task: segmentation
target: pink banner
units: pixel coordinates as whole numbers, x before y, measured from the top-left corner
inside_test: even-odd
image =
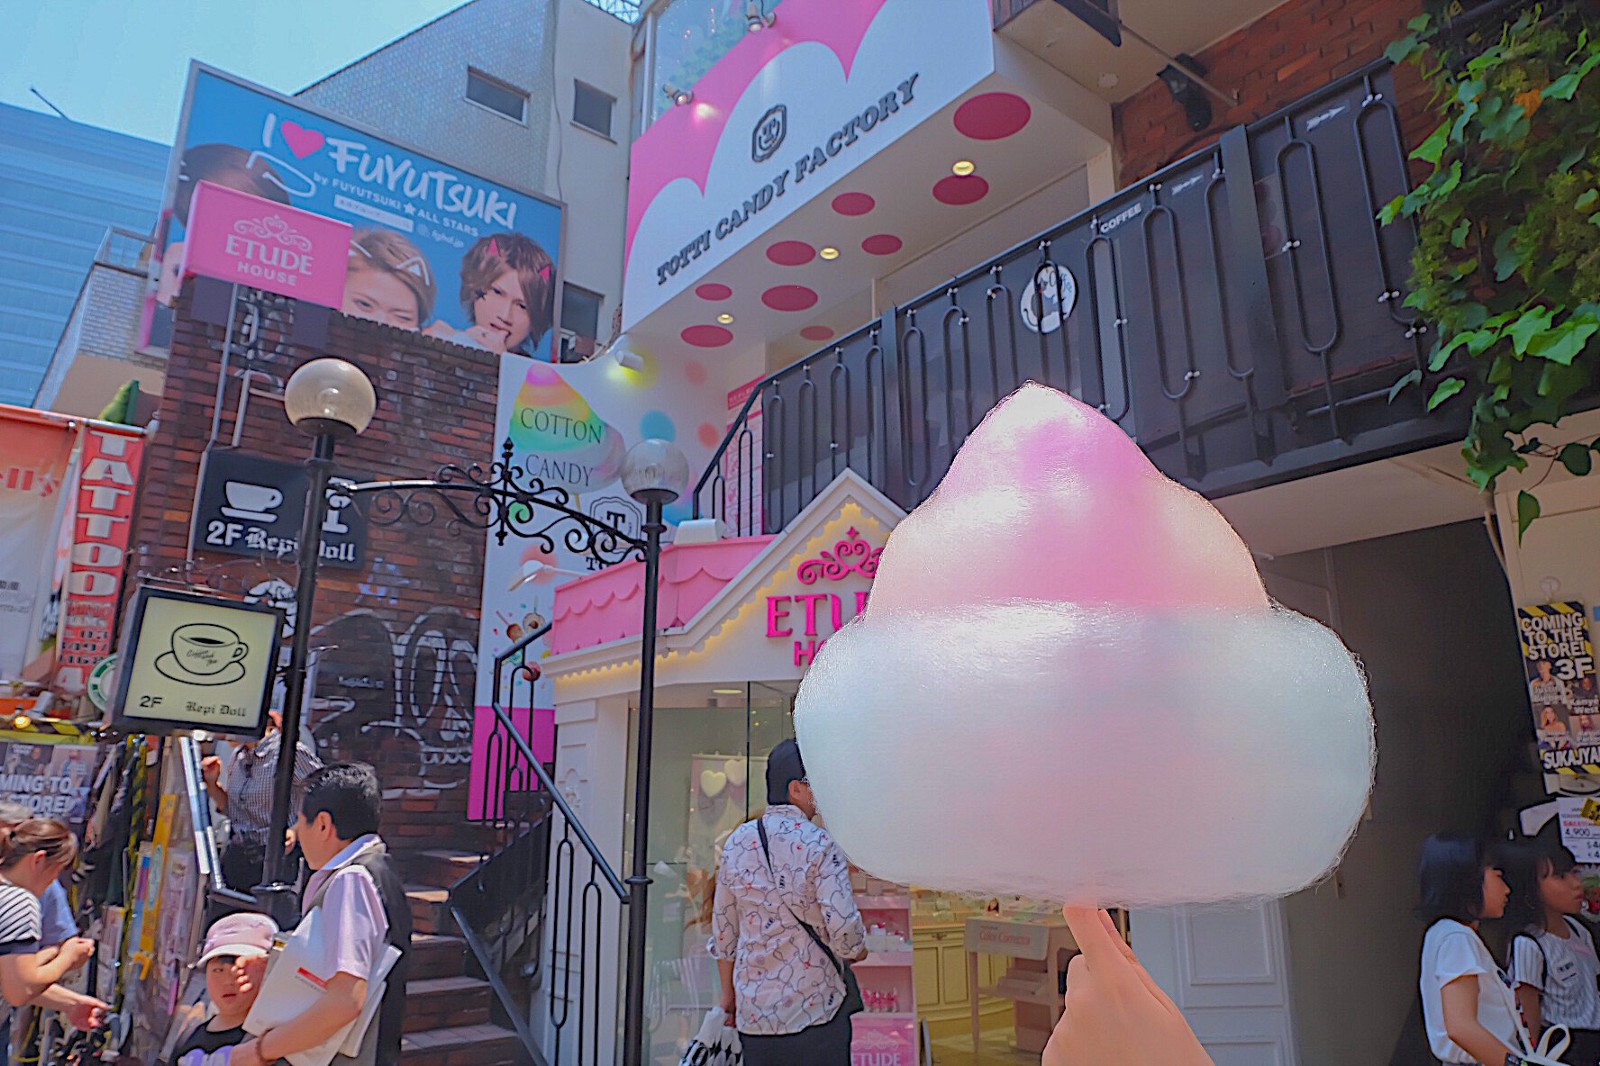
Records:
[[[119,430],[95,425],[85,431],[77,495],[75,524],[57,654],[56,689],[70,696],[83,694],[89,672],[111,652],[144,441],[138,429]]]
[[[351,225],[208,182],[200,182],[194,192],[184,253],[183,275],[198,274],[256,288],[338,309],[343,303],[352,231]]]

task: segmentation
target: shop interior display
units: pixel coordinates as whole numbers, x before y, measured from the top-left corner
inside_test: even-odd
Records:
[[[828,828],[854,862],[884,879],[956,891],[1041,896],[1088,904],[1157,905],[1286,895],[1318,879],[1338,860],[1366,804],[1374,767],[1373,721],[1362,669],[1331,630],[1269,602],[1248,548],[1208,501],[1162,476],[1124,431],[1098,411],[1056,390],[1030,384],[999,405],[961,447],[938,491],[896,529],[883,550],[868,610],[828,641],[800,688],[794,725]]]

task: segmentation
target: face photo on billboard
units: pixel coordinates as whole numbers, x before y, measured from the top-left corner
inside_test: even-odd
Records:
[[[204,181],[351,225],[343,313],[494,352],[550,359],[559,271],[562,207],[531,193],[496,183],[326,117],[261,88],[197,64],[192,69],[158,244],[151,342],[161,343],[169,332],[170,306],[180,287],[194,189]]]

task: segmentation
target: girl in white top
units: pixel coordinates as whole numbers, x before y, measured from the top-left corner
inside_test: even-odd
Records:
[[[1528,1045],[1510,986],[1476,930],[1480,920],[1502,917],[1510,893],[1501,872],[1477,841],[1463,836],[1435,835],[1424,842],[1420,870],[1421,894],[1420,916],[1430,923],[1423,943],[1419,983],[1425,1024],[1433,1054],[1444,1063],[1513,1066],[1521,1061],[1519,1052]]]
[[[1510,951],[1515,995],[1530,1035],[1535,1041],[1546,1026],[1565,1025],[1572,1041],[1562,1058],[1564,1062],[1593,1066],[1600,1061],[1600,961],[1590,932],[1574,917],[1582,912],[1583,893],[1573,854],[1560,845],[1523,845],[1506,855],[1505,874],[1512,893],[1506,914],[1507,925],[1513,932]]]

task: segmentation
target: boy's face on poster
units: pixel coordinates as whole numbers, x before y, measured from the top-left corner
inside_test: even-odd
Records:
[[[385,270],[362,269],[349,271],[342,310],[345,314],[404,329],[416,330],[420,325],[416,294],[399,277]]]
[[[473,305],[473,320],[475,325],[490,331],[501,345],[500,351],[515,349],[528,339],[531,323],[520,279],[515,270],[508,268],[477,297]]]

